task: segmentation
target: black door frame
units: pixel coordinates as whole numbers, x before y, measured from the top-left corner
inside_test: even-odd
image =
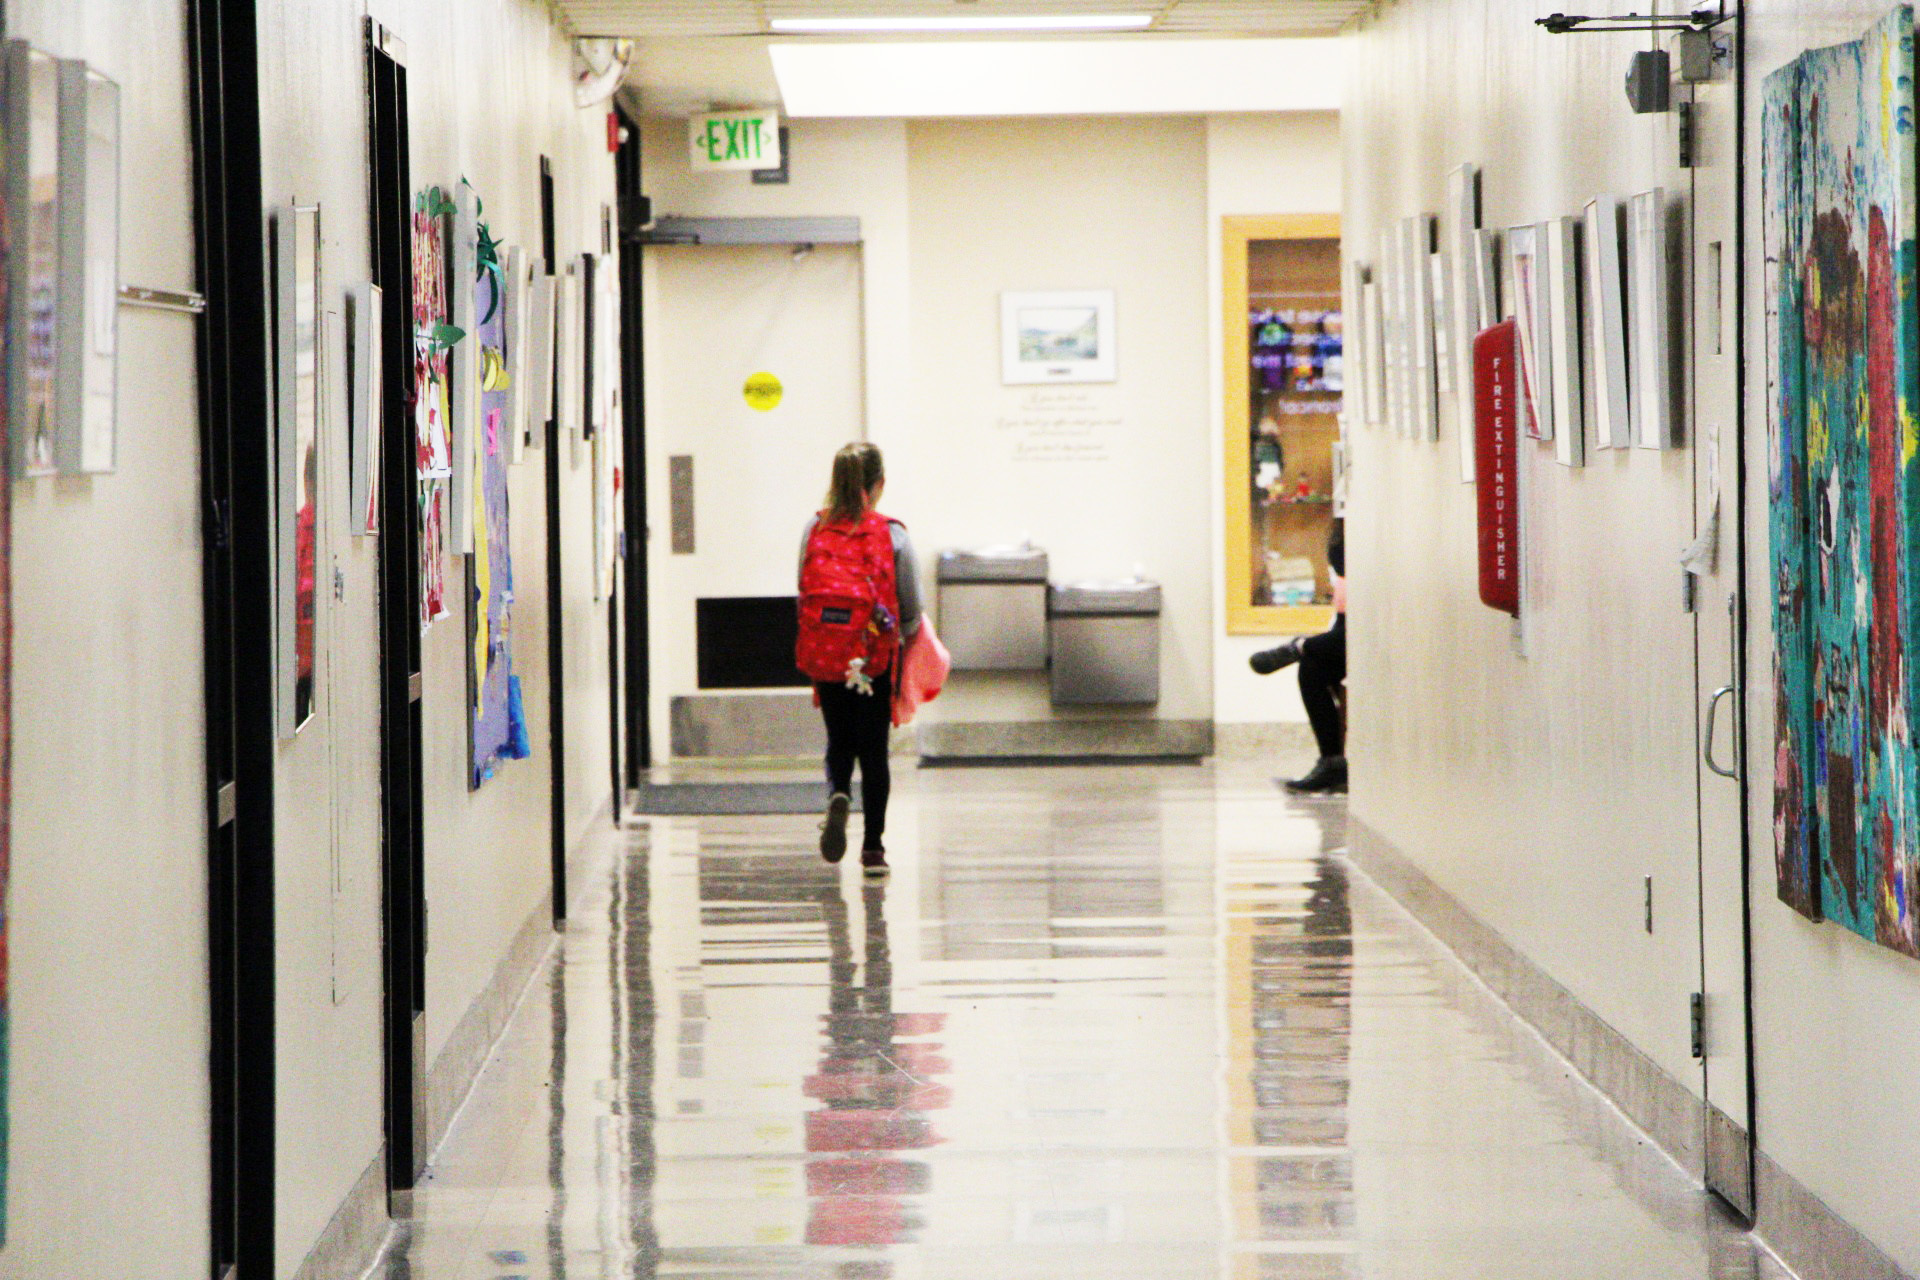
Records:
[[[557,341],[548,380],[549,395],[543,418],[531,428],[544,432],[545,489],[549,707],[550,813],[550,863],[552,910],[555,927],[565,924],[567,909],[567,816],[565,750],[564,609],[562,570],[560,435],[553,407],[559,383]],[[545,273],[552,278],[556,270],[555,189],[551,158],[541,155],[539,176],[542,262]]]
[[[420,598],[412,343],[412,210],[405,45],[391,32],[370,18],[366,28],[370,261],[374,280],[382,289],[382,423],[379,504],[379,592],[381,729],[384,1120],[389,1197],[411,1191],[428,1154],[423,1140],[425,1071],[424,1018],[426,931],[423,810]]]
[[[625,633],[625,787],[638,791],[644,771],[651,768],[649,589],[643,290],[643,230],[651,220],[650,204],[643,191],[641,130],[636,119],[616,103],[616,119],[621,131],[615,164],[620,283],[620,363],[622,382],[622,457],[624,545],[622,559],[622,611]]]
[[[277,730],[274,716],[273,503],[270,388],[267,367],[266,250],[256,16],[252,5],[190,0],[188,10],[196,259],[199,286],[207,301],[197,340],[201,458],[208,851],[208,940],[210,996],[211,1276],[266,1280],[274,1271],[276,1052],[275,1029],[274,788]]]

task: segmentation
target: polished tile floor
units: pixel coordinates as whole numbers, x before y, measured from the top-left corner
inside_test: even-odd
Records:
[[[899,779],[889,840],[897,870],[879,885],[817,859],[809,817],[656,818],[618,834],[580,895],[557,960],[538,976],[374,1275],[389,1280],[676,1277],[740,1280],[1330,1280],[1666,1280],[1787,1275],[1345,859],[1343,802],[1288,800],[1263,769],[1226,766],[912,771]]]

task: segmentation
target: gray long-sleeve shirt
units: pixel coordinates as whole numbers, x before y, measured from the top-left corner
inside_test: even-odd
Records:
[[[892,541],[902,636],[911,636],[919,628],[923,610],[916,558],[907,530],[900,521],[889,519],[889,529]],[[806,523],[800,544],[799,567],[804,570],[807,548],[819,520],[818,515]]]

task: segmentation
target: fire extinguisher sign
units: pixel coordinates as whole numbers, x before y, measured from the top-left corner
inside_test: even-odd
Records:
[[[1517,413],[1517,324],[1511,319],[1481,331],[1473,341],[1474,391],[1477,479],[1479,593],[1483,604],[1518,617],[1520,564]]]

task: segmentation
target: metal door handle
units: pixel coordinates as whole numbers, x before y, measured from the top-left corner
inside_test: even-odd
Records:
[[[1738,774],[1734,771],[1723,767],[1718,763],[1714,753],[1715,734],[1717,718],[1717,709],[1722,698],[1734,692],[1734,685],[1728,684],[1719,688],[1711,695],[1707,710],[1703,751],[1704,760],[1708,768],[1722,777],[1737,780]]]

